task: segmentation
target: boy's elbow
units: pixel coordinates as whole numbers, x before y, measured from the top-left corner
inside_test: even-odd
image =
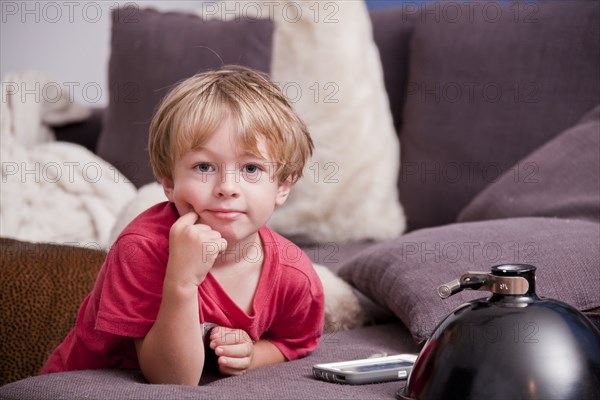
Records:
[[[198,386],[199,382],[199,378],[198,381],[191,380],[177,379],[172,379],[150,380],[146,378],[147,382],[150,384],[178,385],[189,386]]]
[[[141,371],[146,381],[151,384],[168,384],[194,386],[198,385],[203,372],[204,360],[203,358],[191,361],[184,358],[176,358],[163,356],[153,348],[143,347],[144,339],[134,339],[135,346]]]
[[[168,384],[175,385],[196,386],[198,385],[202,374],[192,376],[192,375],[187,376],[186,374],[169,374],[165,375],[159,374],[154,374],[147,372],[142,369],[142,372],[147,382],[151,384]]]

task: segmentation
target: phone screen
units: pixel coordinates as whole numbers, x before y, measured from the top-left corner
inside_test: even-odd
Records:
[[[415,363],[408,361],[396,361],[398,362],[393,362],[374,364],[368,364],[360,366],[344,367],[339,369],[342,371],[349,372],[366,372],[380,370],[399,368],[408,367],[412,367]]]

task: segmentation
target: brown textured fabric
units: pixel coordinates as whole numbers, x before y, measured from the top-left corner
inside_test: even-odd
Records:
[[[437,295],[437,287],[458,278],[467,271],[489,271],[491,266],[504,263],[526,263],[536,266],[536,291],[539,296],[556,299],[567,303],[582,311],[592,310],[600,306],[600,224],[585,221],[567,220],[548,218],[515,218],[480,222],[461,223],[415,231],[389,242],[373,246],[362,252],[340,269],[340,276],[378,303],[390,309],[408,326],[416,341],[425,341],[440,321],[462,303],[476,298],[489,297],[484,292],[464,291],[444,300]]]
[[[79,305],[92,288],[97,274],[105,258],[105,252],[93,248],[75,247],[61,245],[24,242],[0,237],[0,355],[0,385],[37,374],[51,351],[59,344],[74,325]]]
[[[400,199],[407,217],[409,229],[439,225],[454,222],[458,214],[476,194],[525,156],[576,123],[581,116],[600,103],[600,26],[599,22],[600,2],[561,1],[528,3],[486,2],[457,14],[457,3],[445,8],[442,4],[425,4],[411,39],[408,79],[401,137]]]
[[[69,372],[39,376],[13,383],[0,388],[0,398],[7,399],[53,400],[58,398],[77,399],[87,398],[102,399],[293,399],[391,399],[404,382],[392,382],[357,386],[334,384],[318,380],[312,377],[312,364],[365,358],[377,354],[417,353],[418,349],[404,325],[396,323],[363,328],[328,334],[323,337],[319,346],[313,353],[304,358],[254,370],[237,377],[229,377],[206,375],[199,387],[176,385],[147,385],[139,371],[106,370]]]
[[[113,165],[138,187],[155,180],[148,160],[147,149],[148,128],[154,111],[160,101],[174,84],[199,72],[218,68],[225,64],[240,64],[268,73],[270,69],[273,25],[272,21],[243,18],[231,21],[207,20],[192,14],[169,12],[164,13],[149,9],[136,9],[132,19],[113,17],[109,77],[110,100],[104,116],[103,129],[98,142],[98,155]]]
[[[500,178],[485,189],[462,211],[458,218],[459,222],[530,216],[556,217],[587,220],[600,223],[600,105],[584,116],[577,125],[561,134],[519,162]]]

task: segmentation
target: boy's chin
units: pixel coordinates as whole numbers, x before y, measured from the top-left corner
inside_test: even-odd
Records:
[[[220,233],[222,238],[224,238],[227,242],[227,251],[238,251],[240,246],[245,247],[250,247],[258,245],[260,248],[260,241],[259,237],[258,232],[253,232],[249,234],[245,234],[238,232],[232,232],[226,229],[222,230],[217,227],[213,228],[213,229]]]

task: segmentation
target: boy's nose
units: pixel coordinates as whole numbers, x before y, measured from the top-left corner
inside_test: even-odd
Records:
[[[214,190],[217,197],[222,197],[227,198],[234,197],[234,198],[239,196],[239,185],[238,185],[240,177],[236,169],[230,169],[224,168],[219,181],[215,186]]]

